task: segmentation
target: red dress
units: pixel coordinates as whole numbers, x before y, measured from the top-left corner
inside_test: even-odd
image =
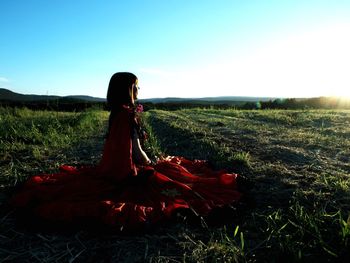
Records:
[[[200,215],[205,216],[214,208],[232,204],[240,199],[241,193],[237,190],[236,181],[237,175],[228,173],[224,171],[213,171],[207,166],[206,162],[197,160],[191,161],[181,157],[171,157],[158,161],[156,165],[137,167],[134,163],[132,157],[132,141],[131,137],[132,123],[132,113],[126,108],[115,115],[109,135],[105,143],[102,160],[96,167],[77,168],[70,166],[61,166],[58,174],[44,174],[33,176],[25,183],[23,187],[12,199],[12,204],[20,210],[24,210],[32,215],[49,222],[77,223],[87,220],[118,228],[135,229],[145,224],[154,223],[170,218],[177,209],[190,209]]]

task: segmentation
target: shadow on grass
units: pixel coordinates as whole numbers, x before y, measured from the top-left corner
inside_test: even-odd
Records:
[[[189,159],[197,159],[208,160],[209,164],[213,166],[216,169],[224,169],[238,173],[250,173],[249,161],[242,158],[234,158],[234,153],[220,148],[220,145],[203,137],[202,132],[195,132],[184,129],[171,127],[169,123],[152,115],[150,118],[150,124],[160,146],[167,155],[182,156]]]
[[[254,186],[249,195],[254,197],[254,202],[262,210],[272,206],[275,208],[284,208],[289,206],[289,202],[292,198],[295,191],[299,188],[298,184],[292,182],[290,178],[298,177],[291,171],[287,171],[278,165],[273,167],[265,165],[262,160],[251,163],[238,158],[234,158],[234,153],[220,149],[220,143],[214,138],[217,143],[212,142],[208,139],[204,139],[201,132],[194,132],[184,128],[172,127],[170,123],[153,115],[152,114],[149,120],[155,135],[160,146],[167,155],[174,155],[183,156],[190,159],[203,159],[208,161],[215,169],[224,169],[246,176],[254,182]],[[232,140],[230,143],[233,149],[236,142]],[[258,154],[262,154],[261,149]]]

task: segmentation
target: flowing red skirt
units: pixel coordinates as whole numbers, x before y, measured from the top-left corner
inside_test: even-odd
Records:
[[[26,211],[32,215],[49,222],[78,223],[87,220],[101,223],[109,226],[128,229],[137,228],[145,224],[152,224],[169,218],[179,209],[190,209],[199,215],[206,216],[214,208],[221,207],[235,203],[240,199],[241,194],[237,189],[236,181],[237,175],[223,171],[214,171],[203,161],[191,161],[181,157],[169,157],[152,166],[136,167],[132,160],[129,114],[126,110],[116,117],[111,129],[111,134],[106,141],[102,161],[97,167],[87,168],[77,168],[70,166],[61,166],[59,173],[32,176],[12,199],[13,206]]]

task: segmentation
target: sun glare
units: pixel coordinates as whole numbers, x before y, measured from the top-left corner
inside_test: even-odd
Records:
[[[346,103],[350,103],[350,95],[344,95],[346,96],[342,96],[341,95],[340,100]]]
[[[215,96],[244,96],[304,98],[311,97],[341,97],[343,101],[350,101],[350,80],[349,76],[350,68],[350,23],[336,23],[330,25],[283,35],[257,46],[249,52],[242,54],[233,49],[225,52],[225,56],[209,61],[204,65],[198,65],[194,67],[185,67],[181,70],[167,72],[156,70],[143,71],[147,76],[156,75],[156,79],[161,80],[158,88],[153,81],[153,89],[158,96],[182,96],[186,97]],[[165,82],[168,88],[164,89]]]

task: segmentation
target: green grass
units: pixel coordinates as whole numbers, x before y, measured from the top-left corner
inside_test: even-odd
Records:
[[[349,257],[350,197],[350,111],[333,111],[325,110],[303,111],[279,110],[253,111],[198,109],[172,111],[152,111],[147,113],[161,147],[170,155],[183,155],[189,158],[208,159],[216,166],[246,175],[256,182],[251,192],[256,201],[256,206],[242,215],[240,226],[245,235],[246,243],[244,250],[244,258],[240,257],[240,261],[266,261],[279,262],[284,257],[283,261],[341,261]],[[235,247],[234,243],[220,242],[228,247]],[[271,258],[263,257],[268,252]]]
[[[255,205],[249,204],[238,210],[236,217],[224,226],[209,227],[203,222],[197,226],[184,223],[161,225],[149,233],[130,236],[95,234],[82,231],[70,234],[40,233],[22,229],[15,224],[11,210],[0,210],[0,260],[56,262],[64,261],[77,262],[283,262],[349,262],[350,255],[350,111],[332,110],[269,110],[259,111],[200,109],[185,109],[174,111],[151,110],[145,113],[143,120],[150,137],[144,148],[153,159],[163,155],[179,155],[194,159],[207,159],[216,168],[222,168],[245,175],[255,182],[249,196],[255,199]],[[11,187],[31,175],[42,172],[53,171],[61,164],[96,163],[100,158],[107,122],[107,112],[91,111],[80,113],[68,113],[7,109],[0,109],[0,201],[5,204],[11,192]]]
[[[12,185],[27,178],[29,174],[57,168],[63,160],[66,161],[68,156],[73,158],[68,161],[76,164],[78,161],[77,156],[74,151],[88,145],[91,137],[100,136],[105,127],[105,122],[107,117],[107,113],[99,111],[88,111],[81,113],[70,113],[43,111],[33,111],[26,109],[22,109],[0,108],[0,171],[1,176],[0,181],[2,187]],[[79,156],[83,155],[80,152]]]

